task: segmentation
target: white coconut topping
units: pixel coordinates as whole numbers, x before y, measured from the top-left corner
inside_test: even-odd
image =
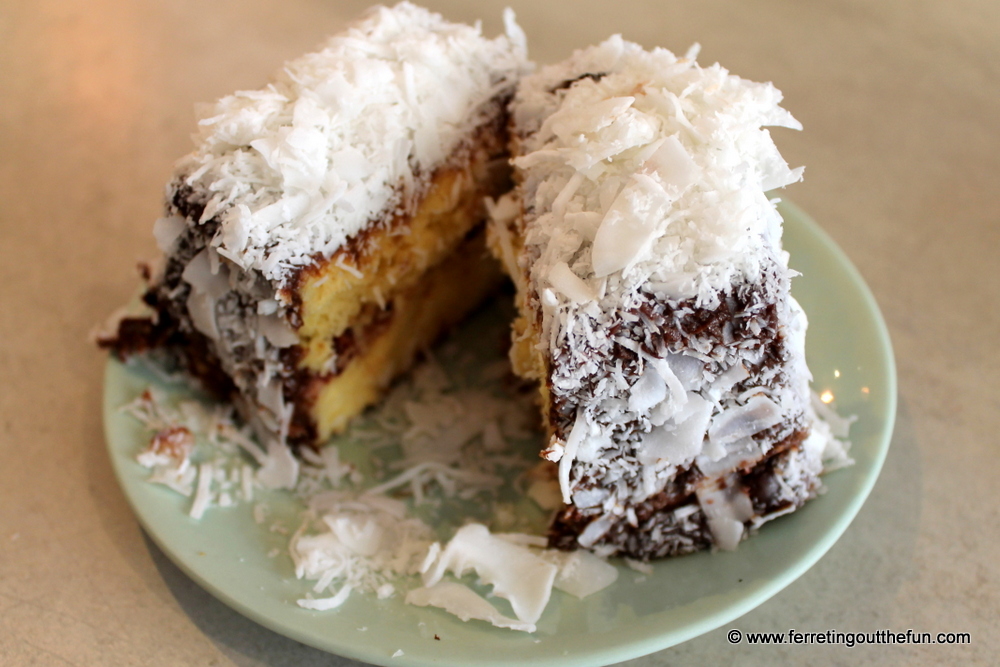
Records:
[[[178,164],[178,174],[207,200],[200,224],[213,217],[222,222],[212,242],[218,253],[245,270],[257,270],[274,283],[318,253],[327,257],[384,211],[409,207],[428,173],[444,161],[483,119],[485,106],[513,85],[526,66],[525,38],[509,9],[505,14],[506,35],[486,40],[478,28],[448,22],[438,15],[404,1],[392,8],[378,7],[343,33],[333,37],[320,50],[287,63],[272,84],[260,90],[236,92],[204,111],[196,151]],[[170,247],[178,233],[176,221],[167,218],[156,225],[160,246]]]
[[[522,143],[514,163],[524,179],[524,206],[538,217],[527,229],[526,243],[537,257],[529,273],[541,285],[567,277],[566,267],[583,282],[611,276],[608,299],[619,302],[629,293],[656,283],[658,296],[678,300],[697,297],[699,305],[711,306],[735,282],[759,282],[766,250],[780,243],[780,217],[763,192],[800,180],[802,169],[789,170],[763,126],[802,127],[779,105],[781,94],[773,85],[744,81],[717,65],[701,68],[690,55],[682,59],[661,48],[649,52],[616,36],[523,80],[513,107],[514,123]],[[561,299],[579,302],[578,290],[558,291]]]

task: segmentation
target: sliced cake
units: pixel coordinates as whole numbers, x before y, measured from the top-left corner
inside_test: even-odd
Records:
[[[516,373],[538,381],[549,442],[544,452],[563,500],[550,529],[550,545],[649,559],[716,547],[732,548],[751,527],[796,508],[818,491],[825,438],[810,433],[813,422],[804,352],[806,317],[789,293],[791,273],[781,243],[782,220],[767,192],[800,180],[802,170],[787,167],[765,126],[801,127],[779,104],[782,95],[771,85],[742,80],[719,66],[699,67],[694,50],[682,59],[661,48],[650,52],[616,37],[524,79],[511,106],[516,192],[493,209],[491,246],[517,284],[519,316],[514,326],[512,356]]]
[[[416,354],[483,300],[502,280],[498,265],[485,250],[483,200],[509,188],[506,106],[526,65],[524,36],[508,12],[505,36],[486,40],[477,28],[456,24],[406,2],[392,8],[379,7],[317,51],[287,63],[275,80],[263,89],[239,92],[218,101],[200,121],[196,151],[179,162],[166,194],[166,214],[153,230],[165,256],[164,268],[153,276],[143,299],[153,310],[148,316],[126,317],[102,343],[124,355],[145,349],[196,377],[217,394],[233,400],[266,443],[315,444],[343,428],[352,416],[377,399],[392,379],[409,366]]]

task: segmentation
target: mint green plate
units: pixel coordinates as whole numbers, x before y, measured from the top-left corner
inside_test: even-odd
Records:
[[[109,452],[120,483],[137,517],[154,541],[183,571],[220,600],[246,616],[283,635],[329,652],[380,665],[603,665],[641,656],[679,643],[726,624],[758,606],[800,576],[824,554],[846,529],[873,487],[887,452],[896,410],[895,366],[886,327],[870,291],[844,254],[808,216],[789,203],[779,206],[785,219],[785,246],[791,253],[792,265],[803,274],[794,281],[794,293],[810,318],[807,353],[816,391],[832,391],[838,413],[858,416],[851,432],[853,466],[830,474],[824,479],[829,491],[799,511],[768,524],[733,552],[705,553],[655,563],[653,575],[645,577],[622,566],[618,583],[582,601],[556,591],[534,635],[498,629],[478,621],[465,623],[440,610],[405,605],[398,597],[383,601],[355,593],[337,611],[313,612],[297,608],[295,600],[304,596],[307,586],[294,578],[291,562],[284,554],[286,539],[255,524],[250,505],[211,509],[199,523],[185,515],[189,501],[164,488],[146,482],[147,472],[135,462],[135,455],[147,444],[148,436],[140,424],[117,409],[157,380],[140,370],[110,360],[106,371],[104,414]],[[273,493],[267,498],[275,517],[294,527],[298,505],[289,497]]]

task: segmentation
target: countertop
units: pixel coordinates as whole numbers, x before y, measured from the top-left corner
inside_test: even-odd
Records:
[[[702,2],[511,1],[537,61],[547,64],[618,31],[630,40],[683,52],[693,41],[702,44],[701,63],[719,62],[742,77],[774,81],[805,131],[781,131],[776,140],[791,165],[806,165],[805,179],[787,194],[816,219],[852,259],[872,289],[889,326],[898,365],[900,410],[881,478],[855,521],[828,554],[791,586],[731,625],[744,631],[905,630],[971,633],[965,646],[730,646],[723,627],[673,648],[625,663],[634,667],[675,664],[995,664],[1000,645],[995,624],[1000,605],[1000,455],[1000,358],[993,337],[1000,328],[1000,4],[989,0],[922,1]],[[179,571],[142,532],[117,484],[103,443],[101,400],[105,358],[88,341],[88,332],[136,291],[135,264],[156,255],[151,230],[173,162],[190,149],[194,104],[263,84],[284,60],[309,50],[361,12],[367,3],[350,0],[222,1],[16,0],[0,7],[0,659],[2,665],[347,665],[356,663],[301,645],[249,621],[210,596]],[[433,1],[427,5],[458,21],[481,20],[488,35],[499,31],[502,2]]]

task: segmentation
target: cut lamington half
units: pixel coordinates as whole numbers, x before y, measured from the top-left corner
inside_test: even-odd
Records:
[[[740,80],[718,65],[700,68],[693,52],[680,59],[662,48],[650,52],[616,37],[524,79],[511,106],[516,192],[494,209],[490,244],[517,283],[519,316],[514,326],[512,357],[516,373],[539,381],[549,440],[543,456],[550,461],[563,500],[550,528],[550,545],[647,559],[714,547],[733,548],[751,527],[797,508],[818,491],[826,438],[815,431],[809,397],[809,374],[804,357],[805,316],[789,292],[791,275],[781,243],[782,220],[767,192],[800,180],[801,169],[788,169],[765,126],[801,127],[779,104],[782,95],[771,85]]]
[[[506,107],[527,64],[523,34],[508,13],[505,36],[486,40],[477,28],[447,22],[437,15],[404,2],[392,8],[379,7],[317,51],[288,63],[270,86],[225,97],[203,114],[195,152],[180,161],[167,191],[166,214],[153,229],[166,261],[144,295],[153,315],[125,318],[104,344],[124,355],[148,348],[190,373],[219,395],[233,400],[266,443],[314,444],[344,428],[349,419],[377,399],[393,378],[410,365],[416,353],[480,302],[501,280],[500,268],[485,250],[483,199],[508,189]]]

